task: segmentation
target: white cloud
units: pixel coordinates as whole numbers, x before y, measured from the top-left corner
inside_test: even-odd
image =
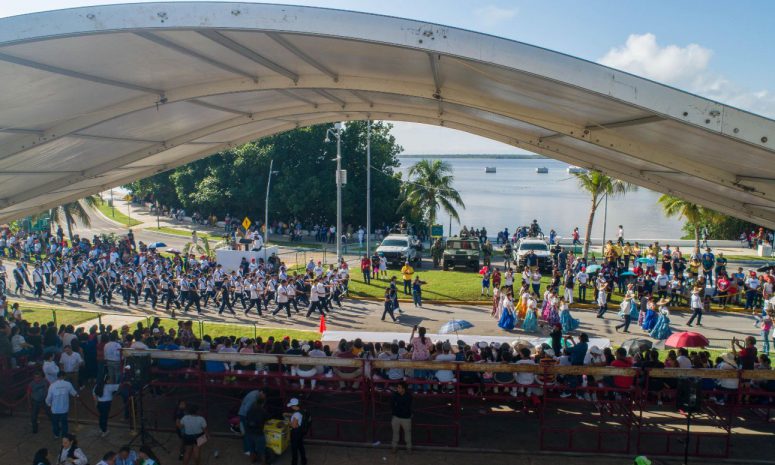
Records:
[[[655,35],[648,33],[642,35],[636,34],[631,34],[623,46],[612,48],[599,62],[606,65],[665,83],[680,83],[685,80],[692,79],[699,73],[705,71],[712,55],[712,51],[697,44],[690,44],[684,47],[669,45],[662,47],[657,43]]]
[[[474,15],[478,23],[483,26],[490,27],[512,19],[517,15],[518,11],[516,8],[504,8],[493,5],[486,5],[488,6],[481,7],[474,10]]]
[[[655,34],[631,34],[622,46],[612,48],[598,61],[602,64],[684,89],[697,94],[726,104],[769,117],[775,116],[775,94],[767,90],[750,91],[709,70],[709,66],[713,51],[698,44],[690,44],[685,46],[673,45],[659,46]]]

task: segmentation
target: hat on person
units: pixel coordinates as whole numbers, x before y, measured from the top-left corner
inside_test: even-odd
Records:
[[[592,346],[589,350],[591,354],[599,355],[603,354],[603,351],[597,346]]]
[[[302,350],[305,352],[307,352],[311,349],[310,348],[309,344],[305,344],[303,345],[302,346]]]
[[[476,344],[476,346],[480,349],[486,349],[488,346],[487,342],[483,341],[481,341]]]
[[[287,407],[292,407],[297,406],[299,405],[299,401],[297,398],[293,398],[288,402]]]
[[[731,352],[727,352],[721,356],[722,360],[730,364],[730,365],[737,366],[737,361],[735,358],[735,354]]]
[[[656,302],[656,305],[660,306],[664,306],[669,304],[670,303],[670,299],[666,298],[663,298]]]
[[[153,328],[152,333],[154,334],[158,334],[160,331],[160,329],[158,328]]]
[[[314,347],[318,349],[322,348],[322,342],[318,340],[314,342]]]

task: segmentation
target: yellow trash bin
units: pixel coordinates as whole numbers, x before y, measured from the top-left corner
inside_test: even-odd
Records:
[[[289,432],[289,424],[283,420],[276,420],[269,420],[265,423],[264,430],[266,441],[266,446],[275,454],[279,456],[288,448],[290,439]]]

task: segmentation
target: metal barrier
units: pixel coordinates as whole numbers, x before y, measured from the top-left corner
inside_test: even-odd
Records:
[[[151,386],[185,388],[212,412],[224,412],[220,405],[234,407],[246,390],[262,388],[281,406],[291,397],[302,397],[305,406],[314,412],[312,438],[354,442],[390,441],[390,387],[401,380],[386,379],[381,370],[395,369],[404,370],[404,379],[415,392],[413,434],[417,445],[460,446],[464,421],[470,433],[477,421],[499,414],[519,418],[522,425],[536,425],[539,450],[593,453],[644,453],[652,455],[677,455],[685,453],[683,418],[676,407],[675,389],[661,385],[658,389],[652,384],[686,377],[710,380],[738,379],[741,387],[734,392],[709,388],[702,392],[702,409],[697,417],[703,429],[692,433],[689,455],[701,457],[729,457],[735,422],[751,421],[768,430],[775,393],[763,388],[765,382],[775,382],[775,371],[651,369],[575,366],[551,366],[486,363],[369,360],[329,357],[325,358],[264,354],[211,353],[125,349],[124,355],[150,354],[157,361]],[[517,374],[530,373],[536,377],[533,383],[472,381],[465,374],[484,372]],[[428,374],[448,369],[455,375],[452,381],[439,381]],[[298,366],[320,367],[314,375],[300,374]],[[161,360],[176,361],[184,365],[165,368]],[[721,406],[712,401],[718,395],[730,399]],[[625,387],[613,386],[609,379],[624,380]],[[668,400],[663,406],[656,406],[663,398]],[[232,364],[217,368],[216,363]]]

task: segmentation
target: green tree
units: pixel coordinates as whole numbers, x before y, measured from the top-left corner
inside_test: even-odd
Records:
[[[670,217],[676,217],[684,219],[692,229],[693,237],[695,240],[695,252],[699,250],[700,244],[700,230],[703,225],[707,225],[718,222],[721,219],[719,214],[714,211],[676,197],[666,194],[659,196],[658,202],[662,207],[665,216]]]
[[[466,208],[458,191],[452,187],[454,179],[453,170],[450,164],[444,161],[423,159],[413,165],[408,172],[408,180],[402,185],[402,195],[403,201],[400,207],[420,217],[430,226],[436,223],[438,209],[443,210],[459,223],[459,215],[455,207]]]
[[[637,190],[637,186],[627,182],[610,177],[598,171],[592,170],[584,173],[574,173],[580,189],[586,191],[590,196],[591,203],[583,250],[583,256],[585,260],[588,256],[592,228],[596,211],[600,204],[607,195],[613,197],[622,196],[629,192]]]
[[[239,217],[248,216],[257,223],[263,222],[266,186],[270,160],[274,160],[273,169],[279,173],[272,179],[269,216],[270,222],[300,220],[308,227],[313,224],[334,224],[336,211],[335,170],[336,140],[325,142],[327,129],[332,125],[316,125],[270,136],[180,167],[171,172],[166,181],[158,174],[152,182],[133,183],[127,187],[134,193],[152,196],[167,188],[174,193],[174,199],[164,204],[172,206],[180,205],[189,213],[197,212],[207,216],[214,214],[221,218],[227,213]],[[397,156],[401,148],[390,133],[391,125],[383,122],[375,122],[372,126],[371,146],[373,223],[377,225],[395,220],[399,203],[400,181],[395,172],[399,164]],[[342,133],[342,168],[348,171],[348,182],[343,188],[343,224],[365,224],[366,166],[366,121],[348,122]]]
[[[90,216],[84,204],[88,207],[93,209],[100,200],[97,196],[89,196],[78,201],[68,203],[54,208],[49,211],[51,223],[66,224],[67,233],[71,243],[73,240],[72,225],[77,221],[87,228],[91,226],[90,220]]]

